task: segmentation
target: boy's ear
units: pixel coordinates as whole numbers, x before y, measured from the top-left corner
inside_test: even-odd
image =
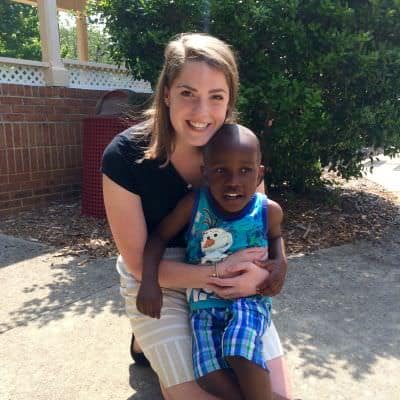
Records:
[[[261,184],[263,180],[265,173],[265,169],[264,165],[260,165],[258,169],[258,182],[257,186]]]

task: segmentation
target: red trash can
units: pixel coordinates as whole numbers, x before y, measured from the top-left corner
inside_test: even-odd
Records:
[[[102,189],[101,158],[105,148],[116,135],[135,123],[134,121],[129,122],[119,116],[106,116],[99,115],[91,117],[85,118],[83,122],[83,170],[82,193],[82,214],[101,218],[105,218],[105,213]]]

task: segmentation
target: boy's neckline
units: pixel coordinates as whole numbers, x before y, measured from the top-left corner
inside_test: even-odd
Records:
[[[243,209],[234,213],[223,211],[213,197],[208,187],[201,188],[205,193],[211,207],[216,216],[222,219],[230,221],[240,219],[247,214],[249,210],[253,207],[255,200],[256,202],[257,193],[253,194],[249,201]]]

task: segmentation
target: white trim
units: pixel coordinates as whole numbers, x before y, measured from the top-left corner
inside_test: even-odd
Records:
[[[64,64],[69,65],[73,65],[94,69],[92,68],[98,69],[113,70],[117,70],[123,72],[127,72],[129,71],[126,67],[109,64],[90,62],[81,61],[77,60],[69,59],[63,59]]]
[[[5,57],[0,57],[0,63],[7,64],[27,65],[28,66],[43,67],[48,68],[51,64],[47,62],[22,59],[11,58]]]

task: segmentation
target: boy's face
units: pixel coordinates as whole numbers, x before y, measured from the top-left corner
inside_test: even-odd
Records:
[[[222,210],[231,213],[240,211],[245,207],[252,197],[261,181],[264,174],[264,168],[260,163],[257,145],[254,141],[249,140],[242,143],[230,143],[223,147],[213,149],[209,151],[204,161],[203,174],[207,184],[214,199]]]

